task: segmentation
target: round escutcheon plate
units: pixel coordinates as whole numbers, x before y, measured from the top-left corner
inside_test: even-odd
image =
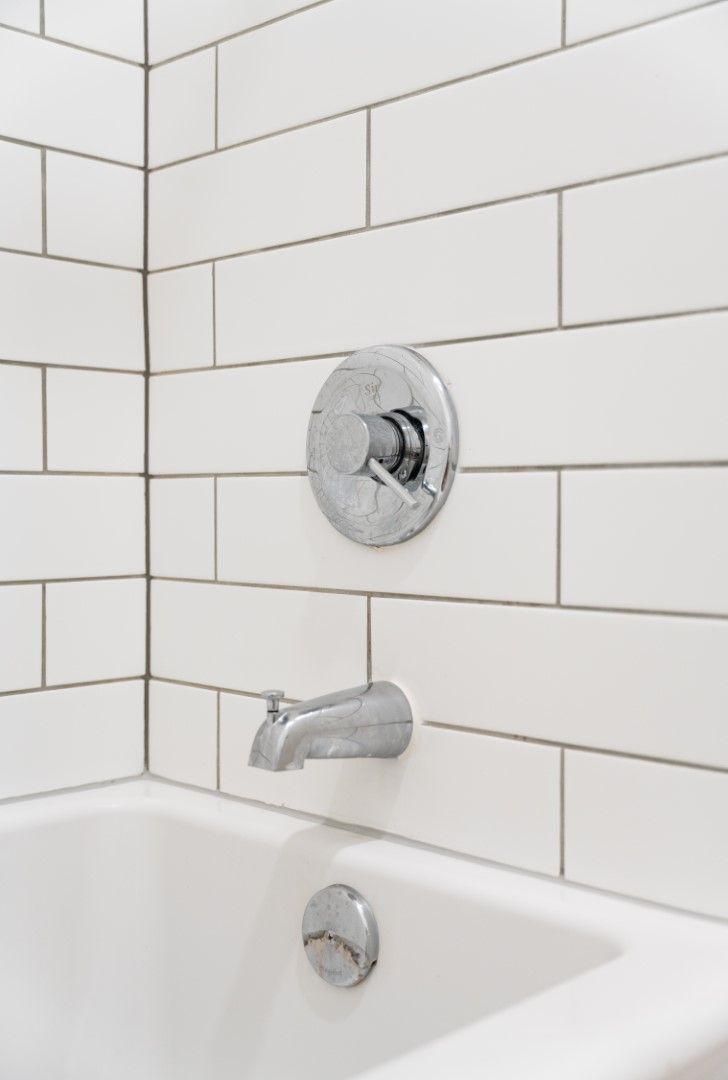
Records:
[[[406,346],[374,346],[353,353],[341,363],[323,385],[314,405],[308,429],[307,459],[309,479],[318,504],[332,525],[348,538],[370,546],[386,546],[401,543],[422,531],[442,508],[454,479],[458,453],[458,426],[455,410],[447,388],[433,366],[422,356]],[[354,431],[359,439],[366,438],[357,417],[366,417],[368,431],[384,439],[380,418],[393,425],[402,448],[400,466],[395,463],[390,442],[371,468],[363,467],[352,473],[340,470],[359,467],[362,447],[341,445]]]

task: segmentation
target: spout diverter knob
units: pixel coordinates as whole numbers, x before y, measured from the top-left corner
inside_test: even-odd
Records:
[[[267,718],[272,721],[276,720],[279,714],[279,710],[280,702],[286,694],[283,690],[265,690],[261,692],[261,696],[266,699],[267,707]]]

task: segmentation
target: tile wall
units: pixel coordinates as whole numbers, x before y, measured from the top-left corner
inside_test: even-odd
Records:
[[[278,0],[148,1],[148,72],[141,0],[99,8],[59,0],[0,0],[0,632],[10,645],[0,657],[0,797],[138,773],[144,765],[145,572],[152,574],[149,770],[169,779],[396,834],[540,873],[728,918],[728,424],[727,0],[565,0]],[[372,551],[343,540],[316,511],[306,480],[304,448],[309,411],[320,385],[345,353],[376,341],[414,345],[438,367],[454,396],[462,428],[460,468],[447,509],[424,534],[400,548]],[[247,768],[250,741],[265,712],[258,692],[282,684],[292,701],[371,678],[392,678],[410,694],[417,720],[412,747],[398,762],[311,762],[298,774],[274,775]]]
[[[152,620],[150,770],[167,778],[391,832],[518,867],[728,917],[728,472],[728,136],[728,4],[657,0],[610,4],[595,0],[326,0],[316,3],[190,4],[183,17],[171,0],[150,0],[150,423]],[[444,512],[424,534],[400,548],[360,548],[333,531],[315,507],[305,474],[305,431],[316,392],[343,354],[377,341],[415,345],[440,369],[454,396],[462,427],[461,469]],[[274,775],[246,767],[250,741],[265,712],[257,693],[280,684],[293,701],[373,677],[400,682],[415,705],[416,731],[410,751],[397,762],[311,762],[300,774]]]
[[[58,0],[0,0],[0,531],[0,799],[136,774],[143,769],[146,593],[145,530],[145,357],[143,307],[144,112],[143,23],[141,2],[98,6]]]

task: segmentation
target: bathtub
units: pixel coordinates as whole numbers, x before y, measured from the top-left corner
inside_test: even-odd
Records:
[[[377,838],[152,780],[137,781],[8,804],[0,808],[0,1080],[345,1080],[429,1080],[656,1080],[670,1077],[723,1080],[728,1076],[728,930],[725,926],[385,839]],[[301,915],[311,894],[334,881],[353,885],[370,901],[380,926],[380,959],[367,980],[354,989],[335,989],[318,978],[307,961],[300,937]]]

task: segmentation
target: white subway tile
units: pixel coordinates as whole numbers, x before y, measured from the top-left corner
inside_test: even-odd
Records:
[[[366,143],[366,119],[361,113],[154,172],[150,178],[150,266],[157,268],[353,229],[365,225]]]
[[[425,531],[402,545],[373,549],[355,543],[338,533],[322,514],[316,502],[307,477],[230,478],[218,480],[219,578],[258,583],[544,602],[556,600],[556,476],[552,472],[477,475],[467,474],[457,476],[445,510]],[[261,522],[274,522],[282,516],[286,524],[280,528],[261,528]]]
[[[507,466],[668,461],[711,461],[728,458],[728,426],[725,421],[725,402],[728,397],[728,314],[708,314],[539,334],[437,347],[425,350],[453,394],[460,426],[460,461],[463,466]]]
[[[717,620],[550,610],[504,606],[378,599],[372,600],[372,653],[374,677],[396,681],[410,696],[418,718],[568,744],[728,767],[728,682],[725,677],[728,624]]]
[[[40,150],[0,141],[0,246],[40,252],[42,246],[41,223],[41,171]]]
[[[46,676],[48,684],[60,684],[143,675],[145,667],[146,581],[142,578],[134,579],[48,584],[46,588]]]
[[[0,699],[0,799],[140,774],[143,769],[143,681],[137,681],[17,695]]]
[[[149,768],[152,773],[175,781],[213,789],[217,788],[217,696],[215,692],[151,680],[150,686]]]
[[[465,0],[450,0],[445,7],[439,0],[337,0],[221,45],[219,53],[220,138],[223,145],[379,101],[559,46],[561,13],[559,0],[493,0],[485,5]]]
[[[728,201],[724,198],[728,180],[728,160],[716,160],[596,185],[564,193],[564,321],[574,323],[685,311],[728,304]]]
[[[257,25],[304,6],[309,0],[248,0],[242,5],[239,0],[207,0],[203,3],[179,4],[179,0],[149,0],[149,14],[150,59],[154,63]]]
[[[728,614],[728,467],[670,469],[586,471],[565,474],[562,481],[562,597],[565,603]]]
[[[568,43],[589,38],[690,9],[702,4],[704,0],[611,0],[607,5],[601,0],[566,0],[566,39]]]
[[[263,703],[242,696],[221,695],[221,790],[232,794],[394,834],[543,873],[559,873],[559,750],[473,734],[415,726],[412,743],[403,756],[397,760],[308,761],[302,771],[278,774],[248,767],[247,760],[254,735],[265,714]]]
[[[48,369],[47,376],[48,467],[52,469],[63,470],[142,472],[144,468],[144,382],[142,375]]]
[[[143,224],[144,178],[141,170],[82,158],[71,155],[48,152],[46,162],[48,251],[52,254],[137,268],[143,265]]]
[[[41,681],[42,628],[41,624],[42,610],[41,586],[1,586],[0,591],[0,640],[2,644],[0,651],[0,691],[9,691],[39,686]]]
[[[306,438],[311,409],[321,386],[340,360],[336,358],[203,372],[153,378],[150,383],[150,466],[153,473],[300,471],[306,470]],[[254,402],[256,407],[245,410],[245,422],[241,424],[241,412],[247,402]],[[275,417],[276,437],[270,439],[271,417]]]
[[[716,916],[728,917],[728,774],[597,755],[567,752],[565,780],[565,873],[570,880]]]
[[[145,16],[143,0],[65,0],[44,0],[45,16],[45,33],[49,36],[139,62],[144,62],[144,22]]]
[[[0,497],[5,523],[0,533],[0,579],[15,580],[131,574],[144,574],[144,487],[142,478],[111,477],[27,476],[0,476]]]
[[[210,49],[181,59],[150,71],[149,82],[149,163],[152,167],[212,150],[215,145],[215,49]]]
[[[138,165],[143,163],[144,74],[142,68],[34,37],[0,29],[0,134],[57,148],[68,149]]]
[[[215,573],[214,482],[212,478],[192,479],[153,480],[151,484],[150,517],[151,573],[160,576],[198,578],[213,578]]]
[[[213,267],[203,265],[150,275],[148,279],[149,322],[151,365],[153,371],[213,365]]]
[[[726,150],[723,101],[728,92],[728,66],[724,63],[728,37],[728,9],[718,7],[690,17],[608,39],[372,111],[372,221],[381,222],[519,195]],[[676,54],[682,56],[690,71],[675,63]],[[413,162],[425,164],[413,178]]]
[[[5,359],[44,363],[136,369],[144,369],[144,354],[141,275],[135,272],[95,267],[48,259],[0,252],[0,356]]]
[[[28,470],[41,469],[43,465],[42,400],[41,370],[13,365],[0,365],[0,470]]]
[[[153,585],[152,659],[154,676],[255,692],[268,686],[281,685],[294,697],[314,696],[333,686],[341,688],[366,682],[366,599],[358,596],[157,581]]]
[[[0,0],[0,23],[37,33],[40,29],[40,0]]]
[[[338,352],[380,341],[413,343],[549,327],[556,322],[556,197],[546,197],[224,261],[217,268],[218,362],[222,364]]]

